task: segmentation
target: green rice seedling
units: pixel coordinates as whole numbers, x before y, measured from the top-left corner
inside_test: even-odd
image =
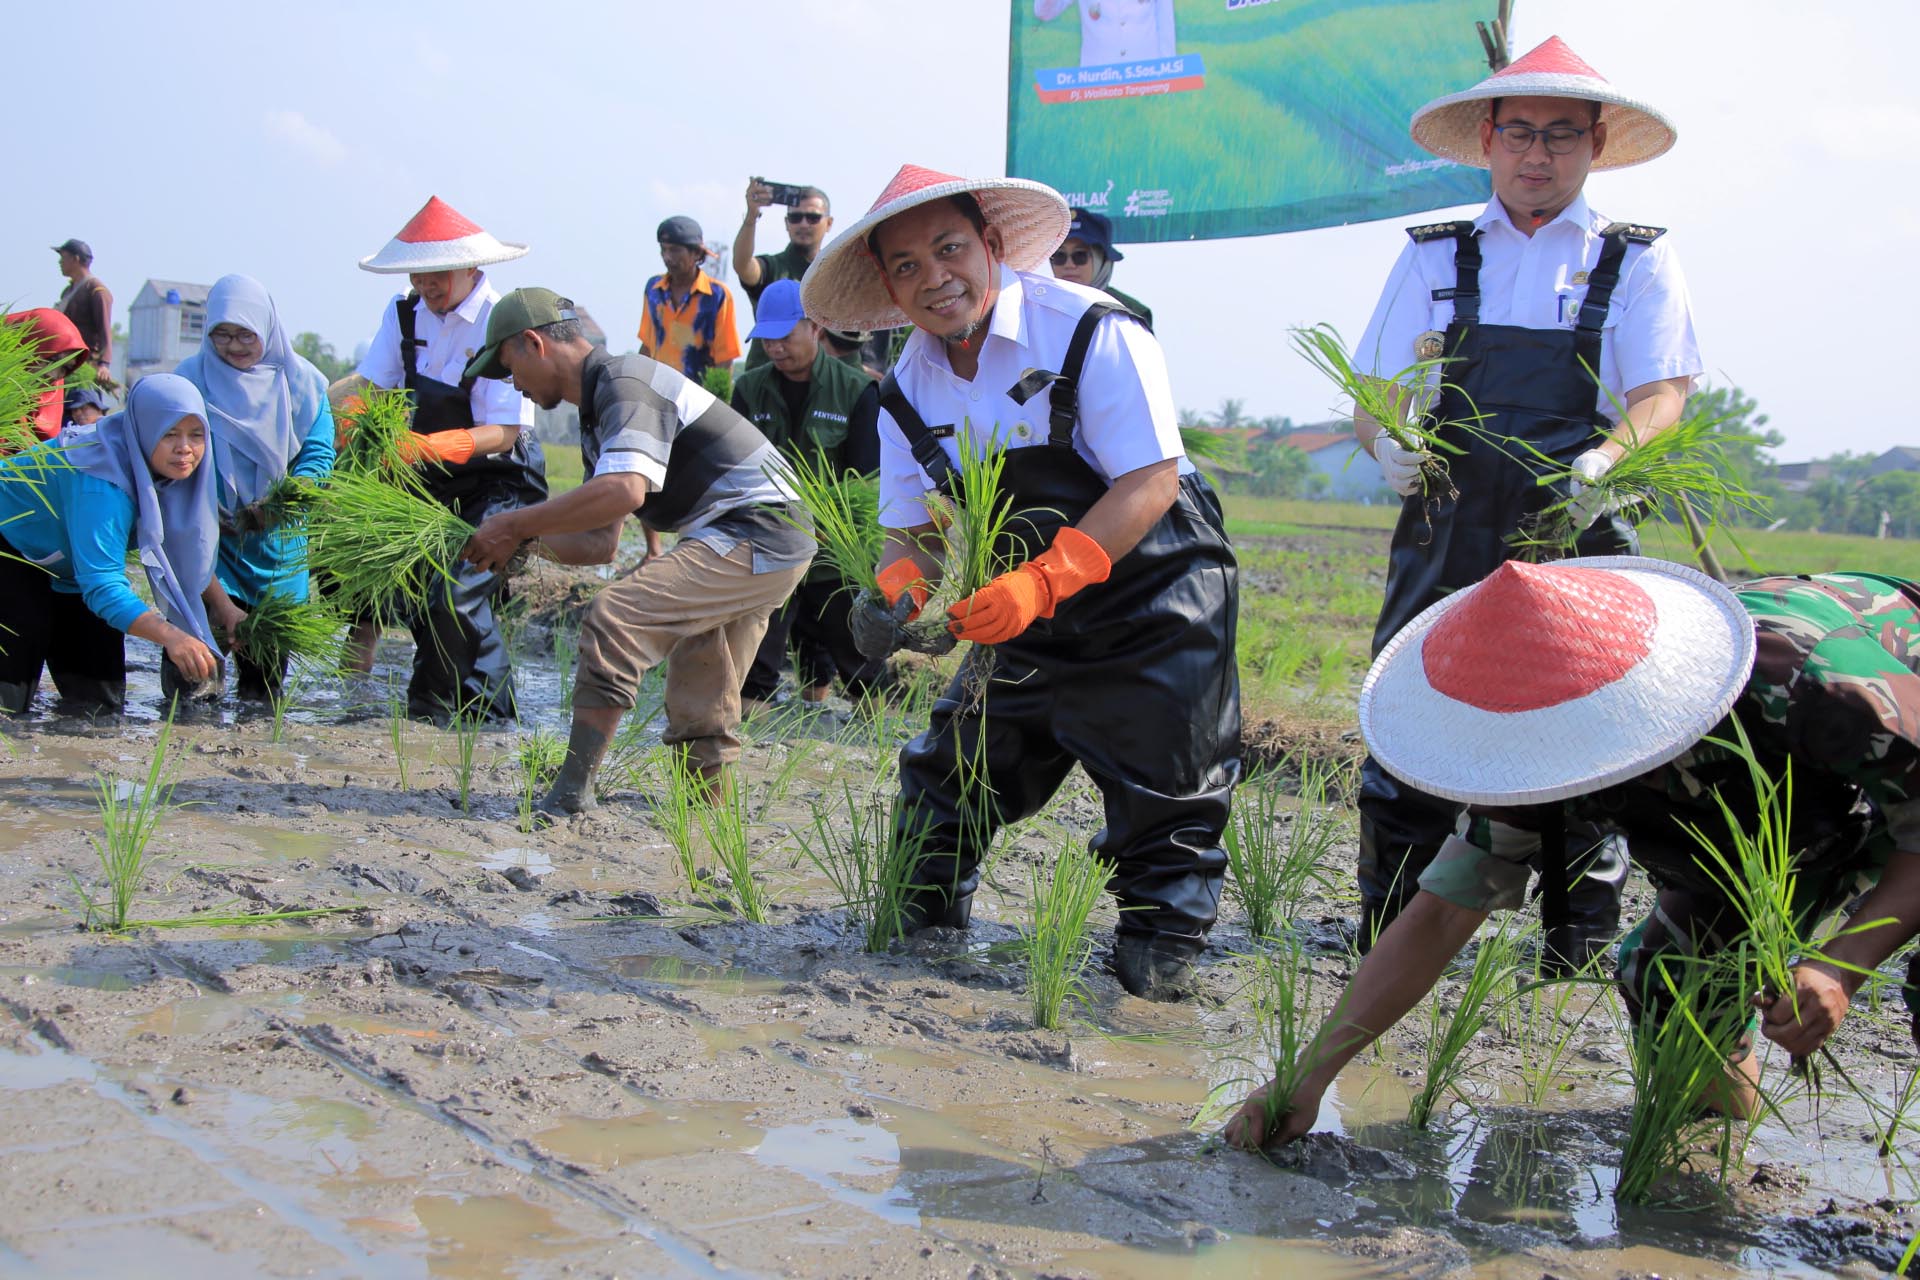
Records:
[[[704,371],[700,380],[702,386],[724,404],[731,403],[733,383],[733,373],[730,365],[713,365]]]
[[[1897,1266],[1895,1274],[1899,1276],[1905,1276],[1909,1274],[1911,1266],[1917,1256],[1920,1256],[1920,1232],[1910,1241]]]
[[[515,750],[514,757],[521,781],[519,824],[522,831],[535,831],[534,805],[558,773],[566,755],[566,743],[544,730],[537,730],[521,740]]]
[[[426,493],[425,478],[411,460],[410,441],[412,434],[413,396],[403,389],[383,389],[367,387],[337,413],[339,434],[344,444],[338,451],[329,489],[342,476],[370,477],[422,496]]]
[[[304,670],[296,667],[288,670],[284,678],[275,684],[268,686],[268,701],[271,717],[270,741],[276,744],[283,742],[288,713],[296,706],[307,691],[307,676]]]
[[[177,775],[168,758],[173,722],[171,713],[161,726],[144,781],[135,783],[98,774],[93,781],[103,833],[89,837],[99,860],[107,891],[97,900],[75,876],[71,879],[85,910],[85,926],[90,929],[117,932],[129,926],[129,911],[154,860],[148,849],[160,823],[173,808],[172,798]]]
[[[947,608],[979,590],[1018,563],[1014,542],[1028,521],[1015,513],[1010,495],[1003,486],[1007,450],[993,441],[975,443],[967,431],[957,431],[959,462],[955,470],[957,494],[951,499],[940,493],[929,494],[926,505],[940,527],[942,565],[939,585],[912,627],[945,629]]]
[[[1249,934],[1258,939],[1279,935],[1313,892],[1330,893],[1338,887],[1331,869],[1331,854],[1348,825],[1337,807],[1326,801],[1332,766],[1302,760],[1299,800],[1288,820],[1280,771],[1265,771],[1249,777],[1237,788],[1231,818],[1223,836],[1228,859],[1228,891],[1243,910]]]
[[[1592,485],[1609,509],[1623,513],[1636,524],[1647,518],[1659,518],[1677,527],[1684,523],[1681,503],[1706,524],[1708,533],[1722,529],[1736,511],[1763,517],[1767,501],[1744,486],[1728,454],[1729,447],[1757,444],[1757,437],[1722,431],[1726,416],[1707,406],[1686,416],[1670,428],[1649,439],[1636,440],[1617,430],[1604,435],[1622,447],[1621,457]],[[1577,554],[1577,541],[1585,529],[1576,527],[1572,498],[1554,503],[1527,520],[1508,540],[1524,560],[1551,560]],[[1577,478],[1565,465],[1519,441],[1521,448],[1549,467],[1537,483],[1564,489]],[[1618,420],[1625,421],[1625,406],[1614,400]]]
[[[308,920],[363,910],[359,905],[232,912],[223,909],[244,900],[234,899],[220,907],[179,918],[129,920],[126,927],[163,929],[197,927],[230,928],[251,927],[284,922]]]
[[[456,761],[455,768],[458,791],[458,803],[462,814],[470,814],[471,784],[476,762],[479,737],[485,720],[475,707],[463,707],[450,719],[449,726],[455,733]]]
[[[1314,973],[1305,951],[1298,938],[1283,934],[1263,950],[1238,958],[1248,977],[1243,990],[1229,1003],[1245,1012],[1251,1023],[1252,1055],[1229,1058],[1247,1070],[1215,1086],[1194,1122],[1194,1127],[1212,1127],[1234,1111],[1243,1092],[1252,1086],[1266,1086],[1263,1102],[1266,1133],[1274,1133],[1290,1112],[1290,1101],[1311,1072],[1315,1058],[1314,1039],[1318,1019],[1313,1010]],[[1339,1012],[1337,1007],[1325,1024],[1331,1029]]]
[[[1356,416],[1369,417],[1399,448],[1428,454],[1421,472],[1423,495],[1429,499],[1455,495],[1444,454],[1461,452],[1461,445],[1448,438],[1448,428],[1472,430],[1472,423],[1449,423],[1414,426],[1426,419],[1438,398],[1432,375],[1449,361],[1445,356],[1416,361],[1384,381],[1359,369],[1336,328],[1325,323],[1291,330],[1292,347],[1353,405]]]
[[[1244,444],[1240,438],[1224,432],[1182,426],[1178,429],[1184,453],[1196,464],[1208,464],[1219,470],[1238,470],[1244,465],[1246,452]]]
[[[653,813],[674,852],[676,861],[691,895],[698,897],[711,892],[710,877],[699,865],[695,837],[701,788],[697,774],[688,764],[685,751],[677,747],[663,747],[654,756],[659,774],[659,784],[655,789]]]
[[[579,628],[578,622],[563,615],[556,621],[551,634],[554,660],[560,687],[560,704],[563,710],[572,710],[577,663]]]
[[[737,772],[729,772],[711,803],[698,806],[698,821],[719,866],[730,882],[729,897],[739,917],[756,924],[768,924],[770,903],[758,872],[757,861],[752,845],[746,789]]]
[[[885,537],[878,523],[878,479],[851,472],[836,475],[823,457],[781,458],[782,474],[795,491],[810,520],[810,530],[818,545],[820,558],[832,565],[846,587],[858,590],[873,585]]]
[[[1868,1110],[1877,1139],[1877,1155],[1883,1160],[1891,1158],[1911,1176],[1912,1172],[1899,1148],[1899,1139],[1903,1130],[1912,1131],[1914,1127],[1910,1117],[1916,1098],[1916,1084],[1920,1084],[1920,1067],[1911,1068],[1904,1075],[1896,1069],[1893,1075],[1893,1086],[1884,1102],[1880,1098],[1879,1091],[1857,1082],[1832,1053],[1830,1047],[1823,1045],[1819,1052],[1827,1068],[1835,1073]]]
[[[451,591],[453,569],[474,528],[442,505],[393,484],[375,473],[335,472],[324,490],[307,527],[307,557],[310,568],[333,583],[333,603],[343,614],[388,617],[425,608],[436,594]]]
[[[1427,1128],[1437,1107],[1449,1096],[1466,1100],[1460,1088],[1473,1069],[1466,1052],[1474,1040],[1499,1012],[1502,992],[1510,988],[1520,965],[1514,925],[1506,924],[1480,941],[1471,971],[1450,1016],[1444,1012],[1438,990],[1429,1002],[1429,1021],[1425,1047],[1425,1070],[1422,1085],[1410,1103],[1408,1120],[1415,1128]]]
[[[303,527],[321,501],[321,484],[308,477],[285,475],[275,482],[255,505],[255,517],[260,528],[269,530]]]
[[[644,790],[643,776],[646,757],[650,748],[647,729],[657,709],[642,700],[624,717],[609,746],[595,780],[596,798],[604,799],[622,784]]]
[[[861,924],[868,951],[882,951],[902,934],[918,846],[912,840],[896,840],[891,822],[890,788],[877,785],[858,796],[852,785],[842,780],[840,802],[818,798],[810,800],[810,828],[796,832],[801,856],[832,884],[839,901]]]
[[[389,692],[387,703],[389,736],[393,750],[399,785],[402,792],[409,790],[406,742],[406,727],[408,722],[406,702],[402,694],[395,690]]]
[[[1032,923],[1023,932],[1022,945],[1029,971],[1028,992],[1032,1018],[1037,1028],[1052,1030],[1060,1027],[1063,1008],[1069,998],[1085,998],[1083,978],[1094,949],[1087,927],[1092,911],[1100,903],[1114,868],[1071,837],[1064,842],[1050,878],[1044,880],[1037,865],[1031,872]]]
[[[1576,1038],[1596,1006],[1610,998],[1610,986],[1596,976],[1546,977],[1540,967],[1545,955],[1537,953],[1533,975],[1521,985],[1508,1006],[1513,1015],[1512,1033],[1522,1048],[1516,1063],[1521,1080],[1523,1100],[1530,1106],[1539,1107],[1556,1091],[1572,1087],[1562,1082],[1576,1051]]]
[[[298,661],[322,670],[338,670],[341,656],[341,618],[316,595],[302,601],[280,590],[267,591],[250,609],[234,633],[234,653],[269,673],[279,671],[291,661]]]
[[[1739,992],[1746,959],[1737,955],[1701,959],[1668,955],[1653,961],[1653,978],[1665,989],[1670,1003],[1664,1012],[1649,1006],[1629,1043],[1634,1097],[1615,1190],[1616,1199],[1629,1204],[1649,1202],[1666,1181],[1689,1165],[1703,1136],[1715,1134],[1722,1178],[1731,1158],[1731,1119],[1708,1114],[1707,1105],[1727,1085],[1728,1057],[1745,1027],[1746,1011],[1738,1000],[1726,1000],[1727,991]]]

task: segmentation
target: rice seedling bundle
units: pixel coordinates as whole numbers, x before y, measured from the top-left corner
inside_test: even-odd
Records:
[[[37,343],[32,341],[28,326],[21,324],[0,324],[0,455],[19,452],[38,442],[30,421],[41,394],[50,383],[39,360]],[[0,469],[0,476],[11,477],[9,472]]]
[[[374,474],[336,471],[320,494],[307,525],[307,562],[310,569],[332,581],[334,602],[343,614],[385,616],[424,608],[438,592],[451,591],[458,555],[475,530],[450,510]]]
[[[1083,978],[1094,949],[1088,932],[1088,919],[1105,891],[1114,868],[1070,836],[1056,861],[1051,878],[1044,881],[1037,865],[1031,871],[1031,896],[1034,918],[1021,939],[1029,970],[1029,1000],[1033,1021],[1039,1029],[1058,1029],[1067,999],[1085,997]]]
[[[927,495],[928,508],[940,530],[941,578],[917,621],[907,626],[927,639],[947,627],[947,610],[1021,563],[1017,534],[1028,519],[1014,511],[1012,498],[1003,485],[1007,450],[991,440],[976,444],[964,428],[956,432],[960,464],[955,468],[955,495],[936,492]]]
[[[342,654],[340,617],[323,601],[312,597],[300,601],[282,591],[270,591],[254,604],[237,628],[233,638],[235,655],[268,672],[280,672],[290,660],[322,670],[337,670]]]
[[[835,569],[845,586],[857,590],[873,585],[885,537],[878,523],[878,479],[851,472],[836,475],[824,458],[817,456],[782,460],[783,477],[791,484],[810,518],[811,532],[818,545],[820,556]]]
[[[310,478],[287,475],[276,481],[259,501],[253,505],[255,522],[261,530],[303,526],[321,501],[322,490],[320,484]]]
[[[1359,369],[1336,328],[1325,323],[1291,330],[1292,347],[1352,404],[1356,417],[1368,417],[1401,449],[1430,455],[1422,465],[1422,486],[1425,497],[1450,496],[1454,493],[1443,452],[1461,452],[1461,446],[1446,437],[1449,428],[1472,430],[1473,423],[1440,423],[1423,430],[1413,425],[1424,421],[1438,397],[1431,375],[1448,361],[1446,356],[1418,360],[1385,380]]]
[[[1620,513],[1635,525],[1654,517],[1679,527],[1684,525],[1683,504],[1712,531],[1737,512],[1764,515],[1767,501],[1742,485],[1727,455],[1728,446],[1755,442],[1755,437],[1721,431],[1726,416],[1703,408],[1651,438],[1635,438],[1620,430],[1605,432],[1606,438],[1622,446],[1622,456],[1591,486],[1598,496],[1582,503],[1602,502],[1605,510]],[[1576,554],[1578,539],[1586,530],[1576,527],[1573,498],[1554,503],[1528,519],[1508,540],[1523,559],[1550,560]],[[1538,481],[1564,490],[1578,478],[1564,465],[1516,441],[1550,466]],[[1616,410],[1624,422],[1626,409],[1616,401]]]
[[[376,475],[413,492],[425,494],[425,481],[413,462],[409,444],[412,435],[413,397],[403,389],[368,388],[351,398],[337,412],[338,440],[334,474]]]
[[[521,775],[520,820],[521,829],[529,832],[535,829],[534,806],[538,797],[557,775],[565,759],[566,743],[544,730],[538,730],[521,740],[514,753],[515,763]]]
[[[729,897],[738,916],[751,923],[764,924],[768,922],[771,903],[758,875],[757,858],[752,847],[746,788],[737,773],[728,772],[711,804],[698,808],[698,820],[719,865],[730,883]],[[701,787],[704,781],[695,776],[687,780],[695,787]]]

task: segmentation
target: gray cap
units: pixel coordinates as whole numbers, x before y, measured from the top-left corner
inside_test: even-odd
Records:
[[[93,259],[93,252],[87,243],[76,238],[70,238],[63,243],[52,247],[55,252],[72,254],[84,261],[89,262]]]
[[[683,215],[675,215],[660,223],[656,235],[657,241],[662,244],[671,244],[704,250],[705,244],[700,226],[693,218]]]

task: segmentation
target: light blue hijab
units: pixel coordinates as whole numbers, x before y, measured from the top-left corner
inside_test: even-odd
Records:
[[[57,438],[63,460],[73,468],[105,480],[132,498],[135,506],[135,545],[157,600],[170,621],[214,648],[214,641],[201,595],[213,576],[219,538],[213,460],[205,458],[191,476],[179,482],[156,477],[147,461],[163,436],[184,417],[206,418],[207,411],[200,391],[185,378],[164,373],[144,378],[131,389],[124,410],[87,425],[69,425]]]
[[[326,381],[317,368],[292,350],[270,295],[258,281],[244,275],[229,274],[213,285],[206,303],[205,338],[199,351],[180,363],[175,372],[198,387],[207,401],[220,509],[229,513],[261,498],[288,470],[314,421],[326,392]],[[261,360],[244,372],[227,363],[213,348],[211,332],[222,323],[244,328],[259,336],[264,350]]]

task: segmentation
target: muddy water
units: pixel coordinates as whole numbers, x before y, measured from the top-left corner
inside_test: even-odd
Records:
[[[182,807],[165,820],[139,915],[150,920],[271,907],[352,907],[308,925],[150,929],[113,939],[74,931],[69,875],[92,876],[92,775],[143,772],[156,726],[143,719],[106,731],[39,720],[15,733],[0,788],[0,1273],[385,1276],[798,1275],[1224,1277],[1749,1275],[1873,1274],[1905,1246],[1912,1181],[1898,1163],[1878,1161],[1858,1102],[1797,1098],[1757,1131],[1732,1197],[1695,1210],[1617,1211],[1610,1193],[1628,1105],[1618,1032],[1596,1014],[1546,1107],[1517,1104],[1519,1042],[1490,1030],[1466,1093],[1423,1134],[1405,1124],[1419,1037],[1402,1032],[1342,1079],[1303,1158],[1287,1169],[1225,1150],[1190,1122],[1248,1051],[1231,916],[1205,963],[1205,1002],[1146,1006],[1094,972],[1079,1019],[1068,1032],[1035,1032],[1006,946],[1024,916],[1028,864],[1099,823],[1083,787],[1006,842],[974,931],[869,956],[821,876],[795,861],[810,802],[879,774],[857,733],[790,717],[758,725],[747,756],[775,923],[751,928],[692,909],[642,794],[619,793],[595,815],[553,832],[519,831],[510,734],[483,738],[469,815],[458,811],[450,742],[422,726],[409,729],[409,787],[401,789],[383,719],[342,718],[366,692],[323,687],[272,743],[268,722],[227,709],[176,730]],[[1857,1078],[1887,1088],[1914,1060],[1889,1010],[1850,1021],[1838,1050]],[[1303,910],[1329,991],[1345,973],[1334,902]],[[558,688],[551,671],[523,663],[524,688]]]

